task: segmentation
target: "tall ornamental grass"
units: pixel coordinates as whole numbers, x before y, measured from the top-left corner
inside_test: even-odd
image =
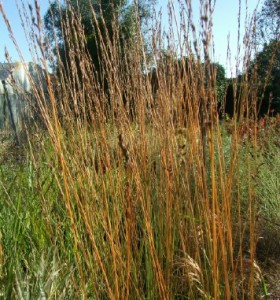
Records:
[[[1,222],[1,295],[7,299],[246,299],[268,294],[265,280],[256,260],[258,191],[255,184],[258,168],[259,139],[256,125],[257,77],[254,73],[249,79],[247,67],[254,49],[249,27],[246,36],[246,53],[244,59],[244,73],[241,84],[234,83],[241,111],[233,116],[230,125],[221,122],[218,111],[224,98],[218,99],[215,67],[212,63],[212,1],[201,1],[201,18],[199,28],[194,24],[191,12],[191,1],[187,1],[179,19],[172,5],[169,6],[170,27],[167,33],[162,34],[160,20],[154,17],[148,55],[139,23],[135,25],[133,38],[120,47],[119,29],[116,24],[113,36],[97,30],[100,52],[99,62],[102,67],[99,74],[95,70],[86,47],[86,38],[77,12],[71,9],[62,24],[64,48],[69,50],[67,64],[56,43],[54,53],[45,38],[38,4],[35,0],[35,10],[21,10],[22,21],[32,50],[34,62],[39,63],[46,71],[40,85],[33,83],[34,96],[36,100],[37,123],[27,129],[27,139],[23,146],[23,157],[15,162],[12,158],[4,163],[0,168]],[[47,71],[49,62],[56,62],[57,70],[51,74]],[[12,30],[1,5],[1,11],[12,37]],[[92,24],[97,23],[97,16],[92,9]],[[244,134],[239,125],[250,129]],[[168,51],[161,51],[167,45]]]

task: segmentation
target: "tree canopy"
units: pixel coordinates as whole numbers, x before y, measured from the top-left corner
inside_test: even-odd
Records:
[[[258,24],[259,38],[266,43],[272,40],[279,40],[280,38],[280,1],[278,0],[265,0],[265,1],[260,12],[258,16]]]
[[[280,113],[280,84],[279,86],[280,78],[280,41],[273,40],[269,43],[264,45],[263,50],[258,53],[253,63],[252,69],[253,67],[257,67],[257,73],[259,81],[258,84],[262,99],[261,98],[262,103],[260,105],[260,113],[263,114],[268,113],[269,108],[271,113]]]
[[[279,84],[280,80],[280,0],[265,0],[258,16],[257,30],[258,34],[257,39],[258,44],[262,45],[262,50],[258,52],[252,64],[251,69],[256,68],[259,81],[258,85],[260,93],[259,97],[261,102],[259,109],[260,114],[268,113],[269,108],[272,113],[280,113],[280,88]]]
[[[100,50],[101,39],[112,42],[115,37],[116,29],[118,32],[118,42],[122,48],[122,43],[133,43],[133,40],[136,36],[138,28],[137,27],[140,19],[140,26],[144,29],[147,20],[151,15],[151,9],[155,1],[141,0],[136,7],[134,3],[131,3],[127,0],[75,0],[69,0],[61,3],[56,0],[51,2],[48,10],[44,18],[44,22],[49,43],[55,50],[55,40],[61,55],[65,57],[69,50],[65,45],[65,36],[64,28],[69,20],[75,17],[79,18],[83,28],[83,33],[85,37],[87,49],[97,70],[100,69],[98,58],[98,53]]]

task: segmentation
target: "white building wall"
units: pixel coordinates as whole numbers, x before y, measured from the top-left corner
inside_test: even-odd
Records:
[[[32,64],[24,64],[18,63],[13,69],[11,75],[6,79],[4,84],[0,80],[0,130],[14,130],[14,125],[17,131],[21,130],[23,126],[23,122],[31,115],[28,103],[31,97],[30,95],[31,91],[31,86],[27,72],[28,72]]]

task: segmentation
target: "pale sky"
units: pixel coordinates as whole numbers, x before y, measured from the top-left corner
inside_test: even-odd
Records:
[[[216,0],[216,4],[213,19],[213,29],[215,49],[215,55],[214,60],[227,68],[227,74],[230,75],[229,66],[227,62],[227,56],[228,36],[230,36],[230,45],[232,64],[235,65],[235,58],[237,51],[238,14],[239,4],[239,0]],[[26,41],[25,42],[24,33],[21,27],[21,22],[17,11],[16,0],[0,0],[8,17],[24,58],[27,61],[31,59]],[[10,39],[2,17],[0,14],[0,62],[5,62],[4,47],[6,46],[13,61],[20,60],[14,46]],[[241,0],[241,44],[243,35],[244,35],[245,27],[246,3],[248,8],[248,14],[250,17],[258,4],[259,0]],[[166,8],[168,0],[158,0],[158,7],[163,6],[163,21],[164,27],[167,27],[168,21],[167,19]],[[199,22],[199,6],[200,0],[192,0],[193,12],[198,24]],[[40,0],[41,14],[44,15],[49,5],[49,0]],[[28,2],[34,3],[33,1],[23,0],[21,1],[28,7]],[[260,0],[259,7],[261,7],[263,0]]]

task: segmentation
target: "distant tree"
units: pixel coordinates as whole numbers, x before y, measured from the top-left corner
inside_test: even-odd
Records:
[[[280,41],[272,40],[268,44],[264,44],[263,49],[257,53],[254,59],[249,66],[248,75],[248,79],[250,82],[250,87],[258,89],[256,107],[258,116],[262,116],[267,114],[274,115],[280,112],[280,84],[279,86],[280,78]],[[240,109],[239,105],[240,103],[240,92],[242,92],[242,83],[244,75],[241,75],[236,79],[235,88],[233,83],[230,83],[227,89],[225,106],[224,104],[225,113],[232,117],[236,112],[239,117]]]
[[[221,65],[218,63],[213,63],[212,66],[215,75],[216,83],[216,87],[217,97],[218,103],[221,103],[223,101],[226,91],[227,85],[228,85],[225,73],[225,68]]]
[[[257,52],[255,57],[249,66],[248,72],[249,80],[256,80],[256,87],[258,90],[258,96],[257,107],[259,115],[263,115],[269,113],[270,110],[275,113],[280,112],[280,88],[279,84],[280,80],[280,0],[265,0],[261,9],[257,16],[256,45],[262,49]],[[227,98],[227,104],[231,113],[236,104],[230,103],[230,95],[233,95],[233,87],[229,87]]]
[[[274,40],[269,43],[264,45],[263,50],[258,53],[256,57],[252,63],[251,69],[255,68],[257,70],[258,80],[259,98],[260,96],[259,105],[259,110],[260,114],[265,114],[269,112],[269,108],[272,113],[280,113],[280,49],[280,40]]]
[[[258,18],[258,30],[259,38],[261,43],[265,42],[267,43],[272,40],[280,41],[280,1],[278,0],[265,0],[265,1],[261,10],[259,13]]]
[[[84,60],[84,54],[89,55],[94,71],[94,80],[99,88],[102,95],[106,97],[103,107],[105,114],[109,113],[112,106],[112,96],[110,93],[110,77],[108,73],[111,66],[115,67],[113,59],[117,56],[117,70],[121,70],[124,64],[120,62],[125,59],[127,53],[127,49],[133,49],[136,44],[143,40],[145,45],[145,36],[149,29],[149,20],[152,15],[152,8],[156,1],[142,0],[137,1],[123,0],[53,0],[50,4],[49,8],[44,18],[44,22],[48,40],[47,44],[51,46],[55,55],[53,60],[53,66],[54,72],[60,77],[62,69],[64,74],[69,74],[70,79],[73,73],[78,75],[81,80],[84,74],[81,68],[81,60]],[[77,90],[81,89],[81,85],[84,81],[75,79],[70,82]],[[89,97],[85,103],[86,109],[95,106],[90,103],[93,99]],[[79,112],[74,103],[68,103],[77,116]],[[124,104],[126,103],[126,94],[122,95]],[[63,69],[59,68],[58,62],[62,63]],[[75,68],[74,73],[72,69],[73,62]],[[144,39],[139,39],[141,34]],[[78,51],[81,46],[82,52]],[[106,58],[107,63],[103,62]],[[80,37],[83,44],[80,43]]]
[[[227,79],[227,83],[224,100],[224,101],[220,103],[222,104],[220,112],[222,117],[225,118],[231,118],[234,116],[240,117],[240,98],[241,84],[243,75],[238,75],[238,77],[236,78],[231,79]]]
[[[147,28],[148,20],[151,16],[151,9],[155,1],[139,0],[137,8],[134,3],[130,4],[128,0],[77,0],[71,0],[61,3],[56,0],[50,3],[50,7],[45,15],[44,20],[47,36],[50,44],[55,48],[55,39],[58,45],[60,54],[67,60],[67,54],[68,50],[65,44],[63,24],[73,17],[73,12],[76,13],[76,17],[80,16],[86,41],[87,48],[94,64],[98,72],[100,70],[99,59],[98,59],[101,49],[101,40],[113,42],[114,36],[117,27],[118,29],[118,43],[122,48],[122,44],[127,44],[132,43],[135,38],[138,31],[137,27],[140,20],[140,25],[143,31],[147,32]],[[93,10],[96,16],[96,23],[93,17]],[[101,35],[96,32],[102,33]]]

